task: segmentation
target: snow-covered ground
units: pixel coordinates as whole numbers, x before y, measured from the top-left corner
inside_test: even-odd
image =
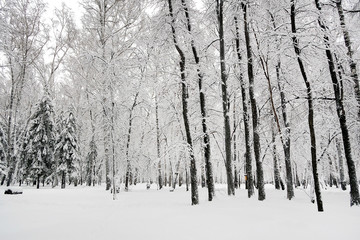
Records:
[[[325,212],[318,213],[315,204],[311,203],[305,191],[297,189],[295,199],[290,201],[286,200],[286,191],[279,191],[273,190],[273,186],[267,186],[267,199],[262,202],[257,201],[255,197],[249,200],[244,189],[236,190],[236,197],[227,197],[225,185],[217,185],[216,196],[213,202],[207,202],[206,189],[199,189],[200,195],[200,206],[190,206],[190,192],[186,192],[184,188],[180,188],[171,193],[168,188],[158,191],[154,184],[150,190],[146,190],[145,185],[141,184],[133,187],[130,192],[121,191],[117,196],[117,200],[112,200],[112,195],[104,190],[104,186],[98,187],[69,187],[65,189],[58,189],[44,188],[39,190],[25,187],[22,195],[4,195],[4,187],[0,187],[0,240],[73,240],[90,239],[105,240],[111,239],[134,240],[193,240],[197,239],[236,240],[284,239],[353,240],[360,239],[360,207],[349,207],[349,193],[336,189],[322,190]]]

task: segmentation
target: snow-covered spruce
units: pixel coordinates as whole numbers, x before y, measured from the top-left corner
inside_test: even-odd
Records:
[[[71,111],[68,116],[64,121],[63,128],[60,133],[57,139],[55,151],[56,161],[56,173],[60,175],[61,181],[61,188],[65,188],[66,184],[66,176],[70,177],[72,172],[74,172],[76,163],[79,159],[78,150],[79,152],[79,147],[77,141],[77,137],[76,124],[75,117]]]

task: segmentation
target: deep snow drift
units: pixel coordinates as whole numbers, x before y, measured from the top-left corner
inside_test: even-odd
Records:
[[[146,190],[144,183],[133,187],[130,192],[121,191],[117,196],[117,200],[112,200],[112,195],[104,190],[104,186],[96,187],[69,187],[65,189],[53,189],[49,188],[37,189],[25,187],[23,195],[4,195],[4,188],[0,188],[0,239],[7,240],[76,240],[87,239],[108,240],[112,239],[133,240],[174,240],[211,239],[231,240],[240,239],[246,240],[275,239],[320,239],[333,240],[346,239],[351,240],[360,239],[360,207],[349,207],[349,192],[344,192],[339,189],[330,189],[322,191],[325,212],[318,214],[316,205],[311,203],[307,194],[304,190],[296,189],[295,198],[289,202],[286,198],[286,191],[275,191],[271,185],[266,186],[267,199],[262,202],[257,201],[257,196],[251,199],[247,199],[247,194],[244,189],[236,190],[236,197],[227,197],[225,185],[216,185],[216,196],[213,202],[207,202],[206,189],[199,189],[200,199],[200,206],[190,206],[190,192],[186,192],[184,188],[179,188],[172,192],[167,188],[158,191],[153,183],[151,190]]]

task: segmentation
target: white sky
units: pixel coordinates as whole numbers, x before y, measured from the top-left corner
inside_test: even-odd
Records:
[[[55,7],[60,9],[61,7],[62,2],[64,2],[68,7],[72,9],[73,15],[76,23],[78,27],[81,25],[81,21],[80,21],[82,14],[83,9],[82,8],[79,3],[82,0],[43,0],[48,3],[48,13],[47,11],[48,18],[50,18],[53,12],[53,10]],[[203,3],[202,0],[196,0],[195,2],[196,8],[200,9],[203,7]]]
[[[82,8],[79,3],[79,0],[44,0],[48,5],[48,9],[46,14],[48,17],[49,18],[52,16],[54,8],[58,8],[60,9],[63,2],[72,10],[74,18],[75,21],[78,26],[79,27],[81,23],[80,19],[82,14],[83,9]]]

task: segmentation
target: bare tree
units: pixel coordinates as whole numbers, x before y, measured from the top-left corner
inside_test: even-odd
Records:
[[[198,83],[200,102],[200,106],[202,121],[203,140],[204,144],[203,148],[204,150],[206,180],[207,184],[208,192],[208,201],[212,201],[214,194],[214,187],[213,172],[211,160],[210,137],[209,138],[208,128],[206,120],[207,117],[205,96],[203,88],[203,74],[200,67],[200,60],[193,36],[192,35],[192,29],[189,12],[186,2],[186,0],[182,0],[183,9],[185,14],[187,25],[187,30],[191,36],[191,40],[190,42],[193,55],[195,62],[197,66],[197,71]]]
[[[245,83],[242,72],[241,65],[242,57],[240,49],[240,35],[238,21],[237,17],[235,15],[234,19],[236,34],[235,43],[236,41],[236,51],[238,63],[240,69],[239,78],[242,99],[243,115],[244,122],[245,144],[245,160],[246,182],[246,187],[248,190],[248,196],[249,198],[254,195],[254,188],[252,170],[252,156],[251,152],[250,133],[250,121],[248,107],[249,107],[249,103],[246,92]]]
[[[258,198],[260,201],[265,200],[266,196],[265,192],[263,170],[260,153],[261,151],[260,141],[259,126],[259,121],[257,105],[254,90],[254,81],[253,64],[253,60],[251,46],[250,42],[249,25],[247,14],[247,8],[248,3],[242,2],[243,15],[244,19],[244,29],[247,54],[248,75],[249,81],[249,92],[252,114],[253,134],[254,148],[256,167],[256,172],[258,191],[259,193]]]
[[[291,9],[290,13],[291,21],[291,29],[293,34],[292,38],[294,50],[295,52],[302,77],[306,86],[307,97],[308,105],[308,123],[310,132],[311,150],[311,158],[315,190],[317,206],[319,212],[323,212],[323,204],[322,202],[320,186],[317,167],[316,138],[314,124],[314,118],[313,99],[312,90],[310,82],[307,77],[305,67],[301,58],[301,51],[299,45],[299,41],[297,35],[296,20],[295,1],[291,0]]]
[[[343,33],[344,41],[345,45],[347,49],[348,60],[351,73],[350,72],[350,76],[354,83],[354,90],[355,96],[358,106],[358,121],[360,121],[360,91],[359,80],[357,70],[356,63],[353,58],[353,54],[352,45],[349,32],[346,25],[344,11],[342,5],[342,0],[335,0],[336,5],[339,17],[341,29]]]
[[[189,119],[188,114],[188,91],[186,81],[185,69],[186,67],[186,59],[185,55],[183,51],[180,47],[178,43],[176,32],[174,24],[175,20],[173,12],[172,1],[168,0],[168,4],[169,12],[171,19],[171,27],[173,42],[177,52],[178,52],[180,59],[180,63],[179,61],[181,79],[182,93],[182,103],[183,109],[182,113],[184,122],[186,137],[190,159],[190,169],[191,189],[191,193],[192,205],[196,205],[199,204],[198,192],[197,179],[196,164],[193,149],[193,145],[191,135]]]
[[[225,142],[225,163],[227,178],[227,185],[228,195],[235,195],[235,191],[234,184],[232,166],[231,141],[231,130],[230,126],[229,105],[229,100],[227,86],[227,79],[225,55],[224,29],[223,20],[224,22],[223,10],[224,0],[216,0],[217,5],[216,6],[218,25],[218,30],[220,42],[220,59],[221,79],[222,99],[222,103],[224,123],[224,128],[225,134],[224,132]]]
[[[287,101],[286,97],[285,92],[282,85],[281,70],[281,61],[280,56],[277,56],[277,62],[275,67],[276,73],[277,84],[280,95],[281,109],[281,114],[283,122],[285,129],[283,132],[280,132],[282,138],[281,140],[283,148],[285,160],[286,175],[287,197],[290,201],[294,196],[294,191],[292,171],[291,162],[291,156],[290,152],[291,142],[290,134],[291,130],[287,112],[287,106],[286,108]],[[274,15],[269,11],[270,16],[274,31],[277,29]],[[279,132],[280,128],[279,118],[275,118],[277,126]],[[278,51],[281,43],[278,41],[276,42]],[[281,183],[281,178],[280,181]],[[274,108],[273,109],[274,112]]]
[[[356,174],[356,169],[355,164],[352,158],[350,138],[349,133],[347,121],[346,114],[343,101],[343,92],[342,85],[339,81],[336,73],[337,73],[333,56],[331,49],[328,33],[327,34],[328,29],[324,20],[322,17],[321,11],[322,9],[319,0],[315,0],[315,4],[319,12],[318,23],[320,27],[323,32],[323,39],[325,46],[325,51],[326,55],[334,92],[337,113],[340,125],[345,153],[345,157],[347,162],[350,184],[350,205],[360,205],[359,187]],[[356,64],[354,63],[352,62],[351,45],[348,53],[350,58],[350,65],[355,64],[355,69],[356,70],[352,69],[352,77],[355,82],[358,82],[357,78],[356,69]],[[354,89],[357,89],[356,84]],[[345,39],[346,42],[346,36]]]
[[[158,97],[156,96],[155,102],[156,106],[155,106],[156,124],[156,131],[157,153],[157,157],[159,162],[158,163],[158,181],[159,189],[162,189],[162,185],[163,181],[162,180],[161,167],[161,163],[160,146],[160,131],[159,124],[158,101]]]
[[[125,190],[128,191],[129,189],[129,182],[131,181],[132,175],[132,171],[131,162],[129,154],[131,138],[132,129],[133,117],[134,110],[138,103],[139,90],[138,90],[135,95],[132,106],[130,107],[129,112],[128,129],[126,145],[126,169],[125,186]]]

